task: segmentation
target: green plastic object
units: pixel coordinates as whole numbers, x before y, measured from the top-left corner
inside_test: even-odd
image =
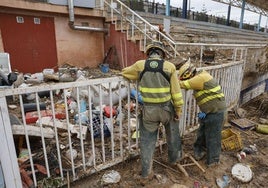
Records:
[[[268,125],[259,124],[256,126],[256,130],[258,133],[267,134],[268,134]]]

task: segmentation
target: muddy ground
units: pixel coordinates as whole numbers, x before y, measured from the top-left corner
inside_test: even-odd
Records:
[[[240,162],[237,156],[241,149],[229,151],[222,151],[220,163],[218,166],[207,168],[205,164],[205,159],[198,162],[205,171],[205,172],[195,165],[184,167],[189,176],[189,178],[177,168],[170,166],[167,162],[167,149],[165,145],[162,149],[162,153],[157,147],[154,157],[155,161],[153,165],[154,176],[152,180],[145,182],[145,184],[140,181],[141,162],[139,157],[124,162],[118,165],[102,171],[98,173],[85,178],[77,182],[73,182],[69,187],[76,188],[105,187],[111,188],[118,187],[126,188],[131,187],[139,188],[137,187],[162,187],[174,188],[189,187],[199,187],[206,188],[219,187],[216,182],[217,178],[222,179],[223,175],[227,175],[230,181],[228,185],[231,187],[239,188],[256,187],[268,187],[268,166],[267,162],[268,148],[268,135],[266,134],[258,133],[254,127],[249,129],[241,129],[227,122],[223,129],[227,129],[229,128],[239,134],[242,142],[242,149],[247,148],[255,144],[257,151],[255,152],[248,152],[245,157]],[[239,110],[233,110],[228,113],[229,121],[239,118],[243,117],[255,123],[259,123],[259,119],[268,119],[268,94],[266,93],[250,101],[239,108]],[[252,179],[248,182],[243,182],[232,175],[232,168],[236,163],[241,163],[247,165],[253,173]],[[193,155],[193,143],[195,139],[195,132],[193,132],[183,137],[183,149],[185,153]],[[121,177],[119,183],[114,183],[104,184],[102,180],[103,175],[111,171],[113,170],[119,173]],[[185,158],[180,164],[186,164],[190,163],[189,158]]]

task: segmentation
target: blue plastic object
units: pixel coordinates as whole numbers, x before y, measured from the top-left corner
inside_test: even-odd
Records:
[[[88,116],[86,112],[82,113],[80,113],[80,116],[81,124],[88,124],[89,118],[88,120]],[[79,114],[76,114],[74,117],[75,123],[78,124],[79,124]]]
[[[80,102],[80,112],[85,112],[87,109],[87,104],[85,100],[83,99],[81,99]]]
[[[222,178],[218,178],[217,177],[216,182],[219,188],[224,188],[228,187],[230,182],[230,179],[227,175],[223,175]]]
[[[200,119],[204,119],[206,117],[206,113],[202,112],[199,112],[198,115],[199,120]]]
[[[140,104],[144,104],[143,103],[142,97],[140,92],[138,92],[136,91],[138,90],[132,89],[131,88],[130,96],[131,94],[131,98],[136,99],[136,97],[137,93],[138,93],[137,99],[138,97],[138,101]]]
[[[100,66],[101,72],[105,73],[109,72],[109,64],[101,64]]]

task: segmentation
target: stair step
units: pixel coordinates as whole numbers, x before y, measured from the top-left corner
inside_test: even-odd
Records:
[[[126,24],[122,24],[118,23],[120,24],[116,23],[115,28],[116,31],[124,31],[128,30],[129,27],[128,24],[124,23]]]
[[[116,16],[112,17],[110,16],[106,16],[105,18],[105,22],[108,23],[115,23],[119,18]]]
[[[127,37],[127,41],[128,40],[135,42],[138,41],[143,40],[143,37],[139,36],[134,36],[130,37],[131,36]]]

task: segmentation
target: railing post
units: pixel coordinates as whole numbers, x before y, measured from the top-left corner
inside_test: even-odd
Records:
[[[203,66],[202,65],[203,58],[202,60],[203,56],[204,46],[202,44],[200,51],[200,63],[199,67]]]
[[[0,159],[3,172],[4,176],[5,184],[7,188],[21,188],[22,186],[18,163],[13,137],[10,120],[8,111],[7,106],[6,98],[1,96],[0,101],[0,144]]]
[[[234,61],[236,61],[237,55],[237,46],[234,50],[233,62]]]
[[[134,31],[135,29],[133,24],[131,24],[131,40],[134,35]],[[135,23],[135,16],[132,12],[132,16],[131,19],[132,23]]]

